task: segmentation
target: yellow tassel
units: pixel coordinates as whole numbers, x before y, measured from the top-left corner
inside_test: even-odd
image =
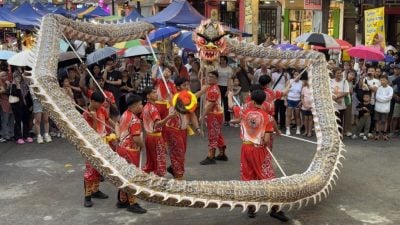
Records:
[[[188,126],[187,129],[187,133],[189,136],[193,136],[195,134],[192,128],[190,127],[192,126]]]

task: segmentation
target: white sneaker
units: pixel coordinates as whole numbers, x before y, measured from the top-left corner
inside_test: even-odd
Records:
[[[286,135],[291,135],[290,130],[290,128],[286,128]]]
[[[367,136],[363,136],[363,140],[366,141],[368,140]]]
[[[367,137],[368,135],[368,138],[373,138],[375,136],[371,133],[368,133]]]
[[[300,135],[301,134],[300,127],[297,127],[296,131],[296,135]]]
[[[61,134],[61,138],[66,138],[66,137],[62,132]]]
[[[47,144],[48,143],[52,142],[52,140],[51,136],[47,133],[45,134],[44,135],[44,140]]]
[[[358,136],[354,134],[354,136],[353,134],[351,138],[353,139],[357,139],[358,137]]]
[[[359,136],[362,137],[364,136],[364,133],[360,133]]]
[[[346,132],[346,134],[344,134],[348,137],[351,137],[352,135],[352,133],[350,132]]]
[[[42,144],[43,142],[43,137],[41,135],[37,135],[37,142],[38,144]]]

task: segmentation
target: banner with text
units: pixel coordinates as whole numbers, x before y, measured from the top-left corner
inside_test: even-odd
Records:
[[[304,9],[313,10],[321,10],[322,8],[322,0],[304,0]]]
[[[384,22],[385,14],[384,16],[385,8],[383,7],[379,7],[381,8],[377,8],[366,10],[364,11],[365,21],[365,42],[367,46],[371,46],[379,49],[382,51],[384,50],[386,41],[385,40],[385,20]]]

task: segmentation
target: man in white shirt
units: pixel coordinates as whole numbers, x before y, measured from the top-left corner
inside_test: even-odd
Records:
[[[87,43],[84,41],[79,40],[75,40],[73,43],[75,49],[81,58],[82,57],[86,57],[86,53]]]
[[[271,76],[271,71],[267,66],[265,63],[262,63],[260,68],[255,71],[254,74],[252,81],[252,84],[259,84],[259,79],[262,75],[266,75]]]
[[[193,53],[189,53],[187,57],[187,64],[184,65],[189,73],[192,67],[192,63],[195,61],[195,57]]]
[[[284,91],[286,87],[286,83],[288,79],[288,74],[281,68],[277,68],[272,70],[273,71],[271,75],[272,82],[271,83],[271,89],[280,91]],[[279,125],[282,130],[286,127],[285,123],[286,113],[286,108],[284,99],[276,99],[274,103],[275,105],[275,113],[274,117],[277,122],[279,121]]]

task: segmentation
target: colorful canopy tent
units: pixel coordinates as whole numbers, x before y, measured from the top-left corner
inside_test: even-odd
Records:
[[[199,23],[206,18],[203,16],[185,0],[174,0],[170,5],[160,12],[153,16],[144,18],[141,20],[157,25],[166,25],[187,24],[201,24]]]
[[[31,21],[36,25],[40,24],[39,23],[39,20],[42,18],[45,13],[37,11],[27,2],[24,2],[24,3],[14,10],[10,12],[15,16],[29,21]]]
[[[71,16],[71,17],[75,18],[79,16],[77,15],[85,11],[89,8],[91,7],[85,6],[81,7],[83,8],[79,8],[69,13]]]
[[[29,29],[34,27],[32,26],[38,25],[38,22],[36,21],[31,21],[26,19],[20,18],[14,15],[13,12],[9,11],[8,10],[4,8],[0,8],[0,12],[1,18],[0,20],[10,22],[15,24],[16,26],[17,27],[23,29]]]
[[[104,9],[99,6],[95,7],[91,7],[86,10],[82,12],[77,15],[78,18],[84,18],[89,19],[98,17],[109,16],[110,14],[104,10]]]
[[[0,20],[0,28],[11,28],[16,27],[16,24],[15,23],[7,22],[9,21],[5,21],[1,19]]]

